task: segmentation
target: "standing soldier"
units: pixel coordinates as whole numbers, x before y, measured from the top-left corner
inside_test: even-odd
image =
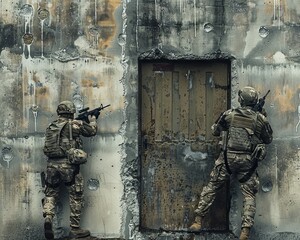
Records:
[[[83,178],[80,172],[80,164],[87,162],[87,155],[82,149],[82,140],[80,139],[80,135],[87,137],[95,136],[97,132],[97,125],[96,120],[100,113],[96,114],[98,116],[88,116],[88,122],[74,119],[74,115],[76,111],[74,104],[69,101],[62,101],[57,108],[58,119],[52,122],[47,128],[45,136],[45,145],[43,151],[48,158],[46,175],[45,196],[43,199],[43,215],[45,219],[44,226],[45,235],[46,239],[54,239],[54,235],[52,227],[52,221],[55,214],[55,207],[61,184],[65,184],[68,188],[69,192],[70,212],[70,232],[69,236],[72,238],[80,238],[89,236],[91,232],[80,228],[80,221],[81,211],[83,204]]]
[[[232,173],[240,181],[240,186],[244,199],[243,204],[241,233],[240,240],[249,240],[250,230],[254,223],[254,219],[256,208],[256,194],[258,191],[258,176],[256,172],[257,163],[265,158],[266,153],[265,144],[271,143],[273,139],[271,126],[264,115],[254,109],[258,101],[258,94],[254,88],[250,87],[244,87],[238,94],[238,100],[241,106],[235,109],[230,109],[224,112],[212,127],[212,135],[217,136],[222,135],[222,140],[223,144],[222,149],[224,154],[220,154],[211,173],[209,183],[203,188],[198,206],[195,212],[196,217],[194,222],[189,228],[190,231],[200,231],[203,218],[208,211],[214,200],[217,191],[221,189]]]

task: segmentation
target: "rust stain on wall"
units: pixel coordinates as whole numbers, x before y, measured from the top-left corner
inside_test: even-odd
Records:
[[[52,1],[44,0],[35,0],[21,1],[17,0],[10,2],[0,1],[0,72],[2,77],[1,106],[4,113],[3,123],[0,127],[2,139],[0,146],[8,146],[13,149],[15,154],[13,160],[4,159],[0,151],[0,166],[1,174],[0,185],[2,194],[0,199],[0,203],[5,213],[0,217],[0,234],[3,239],[26,239],[39,238],[42,234],[42,226],[43,222],[40,205],[43,196],[40,175],[45,169],[46,162],[42,150],[43,139],[45,129],[51,120],[56,118],[56,108],[58,103],[63,100],[72,100],[78,108],[83,107],[98,108],[101,103],[113,106],[105,110],[105,114],[101,114],[101,123],[99,127],[99,132],[110,133],[113,137],[108,146],[114,150],[107,150],[109,157],[103,155],[102,143],[107,141],[106,135],[96,140],[97,135],[88,145],[91,155],[89,164],[94,162],[97,169],[97,173],[94,167],[88,170],[87,176],[99,174],[103,169],[98,166],[109,160],[109,164],[113,165],[116,173],[107,168],[102,175],[110,174],[114,179],[110,180],[110,184],[122,189],[119,179],[119,151],[120,139],[116,145],[116,138],[121,139],[118,134],[123,118],[122,110],[124,106],[123,85],[120,81],[123,75],[120,60],[121,56],[120,49],[115,49],[111,54],[106,51],[108,47],[116,48],[114,40],[120,23],[116,22],[116,11],[122,1],[98,0],[85,1],[79,0],[56,0]],[[111,213],[106,215],[104,235],[119,237],[119,219],[109,219],[119,214],[121,210],[116,206]],[[102,227],[95,223],[101,222],[102,214],[94,214],[89,228],[93,234],[100,234]],[[114,192],[114,198],[110,200],[108,205],[119,206],[121,191]],[[101,196],[106,196],[103,192],[111,186],[99,189]],[[11,232],[11,225],[20,226],[15,232]],[[118,156],[111,159],[113,151]],[[24,230],[29,236],[22,236]],[[101,182],[101,187],[105,186],[106,182]],[[57,225],[64,225],[63,221]],[[98,161],[101,154],[101,163]]]
[[[99,50],[103,50],[110,46],[112,40],[115,34],[116,30],[116,26],[117,24],[115,20],[114,13],[116,9],[120,4],[120,0],[115,0],[111,1],[107,0],[99,2],[95,1],[90,4],[91,8],[87,9],[88,14],[85,20],[85,24],[84,31],[88,37],[87,37],[90,43],[94,43],[96,38],[98,40],[96,44]],[[91,7],[94,6],[94,8]]]
[[[296,94],[294,87],[287,86],[285,85],[284,87],[276,86],[275,92],[274,95],[274,101],[278,104],[279,108],[279,111],[285,113],[283,112],[287,112],[291,111],[294,112],[296,108],[296,107],[293,100]],[[299,86],[300,88],[300,85]]]
[[[104,137],[89,142],[95,166],[86,169],[88,174],[111,174],[110,165],[117,171],[111,175],[119,180],[119,170],[115,166],[121,163],[125,155],[123,178],[125,190],[122,230],[119,232],[119,203],[118,197],[124,192],[122,187],[110,191],[112,184],[101,187],[106,183],[100,179],[100,197],[114,194],[110,200],[116,202],[97,202],[98,195],[88,209],[95,216],[87,225],[109,237],[110,233],[119,236],[130,229],[129,222],[134,222],[132,230],[125,239],[140,238],[131,234],[139,229],[140,214],[135,196],[139,194],[138,183],[137,130],[138,68],[135,62],[139,54],[158,47],[162,53],[203,56],[218,51],[227,51],[237,58],[237,81],[232,86],[232,96],[237,94],[233,89],[248,84],[258,86],[262,95],[270,88],[272,92],[265,103],[278,140],[275,144],[279,154],[272,148],[270,159],[266,159],[267,169],[279,171],[279,180],[274,182],[274,189],[280,187],[281,197],[273,191],[261,196],[266,206],[269,202],[267,196],[274,196],[274,204],[281,207],[270,213],[258,204],[258,210],[268,217],[263,222],[260,214],[254,233],[258,234],[258,228],[263,225],[276,225],[275,231],[287,230],[292,221],[298,223],[299,217],[294,214],[299,208],[299,197],[295,195],[298,178],[299,133],[295,129],[300,116],[296,109],[300,104],[298,76],[299,72],[299,7],[296,0],[243,1],[239,0],[164,1],[78,0],[35,0],[6,2],[2,0],[0,4],[0,69],[2,76],[2,109],[5,113],[0,128],[2,135],[12,148],[17,144],[25,146],[24,150],[17,148],[20,156],[13,159],[7,169],[8,161],[1,161],[0,187],[4,195],[0,203],[5,209],[0,225],[0,232],[6,239],[13,234],[9,227],[23,224],[18,233],[29,233],[28,240],[35,236],[33,227],[42,227],[39,196],[33,195],[41,186],[32,181],[41,170],[44,163],[40,153],[43,132],[50,119],[54,117],[57,104],[60,100],[73,99],[80,106],[97,107],[100,103],[112,105],[101,117],[100,129],[113,135],[113,139],[109,141]],[[186,148],[163,146],[173,151],[161,150],[160,160],[155,152],[147,158],[150,167],[145,169],[149,190],[144,196],[161,201],[152,217],[144,216],[146,221],[151,221],[164,211],[165,217],[170,219],[171,224],[165,223],[166,227],[180,228],[187,223],[192,212],[190,203],[195,204],[195,196],[201,187],[192,191],[181,181],[192,172],[181,170],[185,167],[194,172],[192,175],[203,178],[208,171],[201,175],[205,161],[198,161],[198,169],[193,167],[202,154],[207,153],[207,145],[196,145]],[[195,122],[182,110],[183,121],[198,129],[189,135],[192,139],[205,134],[203,127],[204,115]],[[113,55],[108,54],[110,47],[114,47],[118,28],[124,20],[121,45]],[[205,105],[202,92],[197,92],[190,105]],[[167,125],[161,118],[155,122],[150,119],[147,126],[150,135],[158,121],[165,130]],[[275,52],[280,52],[286,65],[274,61]],[[259,33],[259,26],[267,26],[268,35],[264,36]],[[35,135],[37,143],[24,140],[25,136]],[[176,99],[185,85],[174,87]],[[36,131],[35,126],[33,106],[38,106]],[[107,206],[118,213],[113,218],[111,212],[105,215]],[[178,190],[185,189],[182,200],[178,201]],[[127,136],[115,141],[121,127],[122,133]],[[145,202],[151,215],[153,201]],[[173,177],[166,169],[170,168],[166,161],[172,163]],[[123,120],[123,110],[127,99],[129,103]],[[150,96],[154,92],[147,92],[146,101],[153,101]],[[162,136],[166,140],[170,135],[170,131],[165,131]],[[30,214],[37,218],[37,222],[29,222]],[[177,220],[172,216],[172,212],[182,215]],[[126,8],[123,12],[117,11],[121,4]],[[160,196],[153,189],[165,190]],[[285,145],[279,143],[283,137],[287,138]],[[298,231],[297,226],[292,226],[289,231]],[[208,239],[222,239],[207,234]],[[152,181],[151,177],[156,176],[160,181]],[[295,143],[291,144],[290,137],[296,138]],[[106,169],[101,165],[107,158]],[[170,116],[170,111],[163,111],[164,115]],[[105,226],[98,226],[102,219]],[[108,194],[102,195],[104,187]],[[168,200],[171,208],[165,207]],[[232,207],[236,215],[235,202]],[[100,214],[94,213],[95,206]],[[215,102],[222,102],[221,96]],[[251,67],[244,70],[242,65]],[[179,125],[176,118],[173,123]],[[103,139],[109,144],[103,145]],[[174,164],[174,155],[178,161]],[[17,188],[14,193],[10,188]],[[170,97],[165,96],[169,103]],[[12,140],[11,136],[18,137]]]
[[[198,197],[209,172],[205,168],[213,163],[212,159],[217,155],[217,145],[218,139],[213,139],[208,133],[213,121],[210,116],[217,117],[227,106],[227,86],[228,82],[227,75],[227,64],[214,62],[163,62],[141,62],[141,84],[142,89],[141,104],[141,135],[142,139],[141,160],[141,228],[177,230],[182,231],[187,228],[194,216],[193,209],[197,204]],[[205,228],[211,230],[220,230],[226,228],[226,209],[218,209],[215,204],[213,209],[205,220]],[[226,205],[226,187],[222,191],[223,201],[218,203],[220,207]]]
[[[287,0],[283,0],[275,1],[265,0],[263,4],[264,4],[264,12],[269,15],[269,14],[273,14],[275,16],[273,16],[274,18],[279,17],[279,18],[288,16],[288,7]]]

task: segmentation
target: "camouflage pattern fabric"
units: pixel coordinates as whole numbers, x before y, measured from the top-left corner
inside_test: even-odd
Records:
[[[55,206],[58,196],[59,198],[60,187],[62,184],[66,185],[69,191],[70,207],[70,227],[79,227],[81,211],[83,206],[83,178],[80,172],[80,165],[71,163],[67,156],[63,158],[48,158],[45,183],[46,181],[45,191],[44,189],[45,196],[43,200],[43,216],[49,215],[54,216],[55,214]],[[82,121],[76,120],[69,121],[70,119],[60,116],[58,121],[68,121],[65,128],[62,129],[61,134],[62,142],[71,146],[77,149],[82,149],[82,141],[80,136],[91,137],[97,133],[97,124],[95,119],[93,119],[88,123]],[[72,131],[72,139],[70,143],[70,128]],[[71,123],[71,129],[69,126]]]
[[[224,131],[229,131],[229,129],[237,113],[242,114],[247,116],[247,118],[251,118],[256,119],[255,124],[255,126],[253,126],[254,132],[252,139],[252,141],[254,145],[262,143],[267,144],[271,143],[273,139],[273,131],[266,117],[262,114],[258,112],[254,112],[251,107],[240,107],[236,109],[230,109],[226,111],[222,114],[217,122],[218,123],[213,124],[212,129],[212,135],[216,136],[220,136],[221,132]],[[246,127],[247,126],[243,126],[244,122],[244,118],[240,118],[240,119],[241,120],[236,123],[235,121],[235,128],[237,124],[241,124],[240,128],[241,127]]]
[[[221,144],[224,151],[226,148],[227,162],[227,167],[223,153],[220,154],[211,173],[209,182],[203,189],[200,198],[198,206],[195,212],[196,215],[203,216],[207,213],[215,198],[217,191],[223,187],[225,183],[231,176],[231,174],[239,180],[245,179],[245,177],[256,164],[256,159],[251,157],[252,152],[242,150],[233,148],[227,148],[226,144]],[[223,131],[228,132],[232,125],[235,127],[243,128],[252,133],[251,137],[252,151],[260,144],[268,144],[272,142],[273,138],[272,134],[273,134],[272,128],[264,115],[258,112],[253,111],[251,107],[246,106],[235,109],[230,109],[224,112],[212,127],[212,134],[215,136],[220,136]],[[255,170],[251,175],[247,176],[246,180],[240,182],[240,188],[243,195],[242,227],[252,227],[254,223],[254,219],[256,208],[256,193],[258,192],[259,180]],[[244,121],[243,114],[248,119],[248,123]],[[240,141],[239,137],[237,137],[231,141]],[[249,121],[249,119],[255,119],[255,121]],[[238,118],[235,117],[238,112]]]
[[[83,178],[79,171],[78,166],[74,165],[70,165],[67,161],[56,162],[52,162],[48,164],[47,173],[45,193],[45,197],[43,203],[43,216],[49,215],[54,216],[55,214],[55,207],[57,199],[59,195],[61,183],[64,183],[67,187],[69,192],[70,206],[70,213],[71,211],[70,220],[70,226],[75,227],[79,227],[81,210],[83,206]]]
[[[209,209],[215,199],[216,193],[223,187],[226,182],[230,177],[230,175],[227,171],[224,160],[223,154],[222,153],[216,161],[215,165],[210,175],[210,180],[206,186],[203,189],[201,193],[199,202],[198,207],[195,211],[196,215],[205,216]],[[242,227],[251,227],[254,223],[254,218],[256,209],[255,196],[258,191],[259,181],[257,174],[253,174],[246,182],[240,184],[240,188],[244,199],[242,215]],[[250,170],[254,163],[249,154],[241,154],[227,152],[228,165],[234,176],[238,179],[240,179]]]
[[[67,152],[68,152],[68,157],[69,161],[73,164],[83,164],[87,162],[87,153],[81,149],[70,148]]]

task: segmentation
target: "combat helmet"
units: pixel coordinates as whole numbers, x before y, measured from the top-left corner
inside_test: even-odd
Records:
[[[238,91],[238,100],[242,107],[243,106],[253,106],[257,103],[258,99],[258,94],[256,90],[253,87],[247,86]]]
[[[74,103],[70,101],[63,101],[60,103],[59,104],[57,108],[57,113],[58,115],[67,114],[74,114],[76,113],[76,109]]]

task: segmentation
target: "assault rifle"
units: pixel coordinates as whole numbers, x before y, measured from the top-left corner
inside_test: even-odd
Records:
[[[268,90],[266,94],[261,98],[259,98],[258,102],[256,104],[253,108],[254,111],[257,111],[262,113],[263,107],[265,103],[265,100],[267,96],[270,92],[270,90]]]
[[[82,120],[88,123],[89,123],[88,117],[89,115],[94,116],[97,118],[99,117],[101,111],[105,108],[109,107],[111,105],[109,104],[105,106],[104,107],[102,103],[100,106],[101,107],[96,108],[92,110],[88,111],[89,109],[89,107],[87,107],[83,109],[79,110],[79,112],[80,114],[74,119],[78,120]]]

